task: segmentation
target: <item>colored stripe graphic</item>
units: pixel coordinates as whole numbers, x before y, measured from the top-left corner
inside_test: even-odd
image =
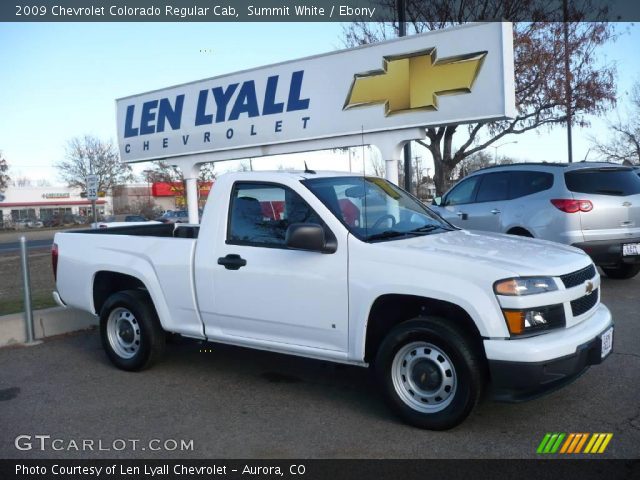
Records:
[[[596,453],[604,453],[604,452],[606,449],[613,436],[613,434],[611,433],[607,433],[605,439],[600,447],[599,451]]]
[[[539,454],[543,453],[545,447],[551,436],[550,432],[549,434],[548,432],[544,437],[537,449],[537,453]]]
[[[536,450],[538,454],[578,454],[582,453],[589,454],[600,454],[605,451],[613,436],[613,433],[571,433],[567,434],[550,432],[545,434],[541,442]]]
[[[566,453],[569,447],[574,441],[576,435],[575,433],[571,433],[567,438],[561,449],[559,453],[563,454]]]
[[[578,444],[576,445],[575,450],[575,451],[571,453],[580,453],[589,435],[588,433],[583,433],[579,435],[581,435],[581,438]]]

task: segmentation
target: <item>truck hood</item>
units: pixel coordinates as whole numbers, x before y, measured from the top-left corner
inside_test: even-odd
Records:
[[[586,267],[591,263],[591,259],[583,252],[576,248],[548,241],[494,233],[460,230],[450,232],[412,237],[405,239],[383,242],[376,244],[385,247],[394,259],[405,258],[409,264],[419,262],[418,257],[425,256],[440,260],[437,264],[442,264],[442,260],[448,260],[451,268],[465,267],[475,271],[474,266],[487,266],[491,269],[503,270],[510,276],[533,276],[537,275],[556,276],[567,274]],[[395,255],[396,250],[404,250],[403,254]]]

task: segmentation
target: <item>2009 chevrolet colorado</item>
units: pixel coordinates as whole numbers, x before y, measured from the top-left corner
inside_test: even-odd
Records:
[[[125,370],[139,370],[152,364],[163,352],[166,331],[200,339],[363,366],[374,364],[387,402],[407,422],[423,428],[444,429],[457,425],[470,413],[487,386],[502,400],[522,400],[560,387],[603,360],[612,350],[613,324],[609,310],[600,302],[600,277],[588,255],[574,248],[544,241],[497,234],[479,234],[455,228],[404,191],[380,178],[308,171],[302,172],[251,172],[222,175],[213,187],[200,225],[149,225],[57,233],[52,251],[58,302],[99,315],[103,345],[112,363]]]

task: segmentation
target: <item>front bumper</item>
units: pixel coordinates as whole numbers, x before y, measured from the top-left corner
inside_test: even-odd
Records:
[[[585,372],[590,366],[601,363],[601,335],[614,325],[609,310],[601,303],[591,317],[572,327],[529,338],[509,340],[484,340],[491,380],[491,389],[493,398],[499,401],[515,402],[528,400],[554,391],[572,382]]]
[[[593,241],[581,242],[572,244],[572,246],[581,249],[591,257],[595,264],[599,265],[610,266],[617,265],[621,263],[640,263],[640,256],[628,256],[624,257],[622,254],[622,245],[628,243],[640,243],[640,237],[631,237],[629,238],[613,240]]]

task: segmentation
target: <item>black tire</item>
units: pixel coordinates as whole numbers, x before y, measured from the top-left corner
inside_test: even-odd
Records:
[[[103,347],[111,362],[119,368],[128,371],[138,371],[149,367],[161,358],[165,347],[165,333],[162,328],[151,300],[146,292],[138,290],[128,290],[112,294],[105,302],[100,312],[100,330]],[[122,325],[118,329],[119,321]],[[129,347],[124,346],[126,341]]]
[[[601,267],[603,271],[609,278],[616,279],[629,279],[637,275],[640,271],[640,264],[629,264],[621,263],[614,267]]]
[[[391,330],[381,344],[376,357],[376,372],[386,400],[394,412],[407,423],[420,428],[435,430],[445,430],[457,426],[469,415],[481,397],[486,383],[486,364],[482,354],[467,337],[447,320],[437,317],[422,317],[403,322]],[[421,345],[414,350],[423,358],[407,360],[413,365],[410,375],[394,375],[398,368],[402,371],[407,362],[402,360],[404,351],[416,358],[416,353],[410,353],[414,345]],[[427,394],[421,394],[419,389],[410,396],[411,390],[416,384],[408,383],[406,377],[414,381],[416,373]],[[432,399],[426,398],[434,389],[442,392],[448,399],[438,402],[438,396]],[[448,381],[456,385],[448,392],[444,392],[441,387]],[[453,367],[452,376],[437,369],[445,368]],[[425,355],[436,355],[437,360],[431,360]],[[434,379],[436,386],[427,384]],[[394,377],[399,384],[398,388],[394,384]],[[423,411],[432,407],[434,411]],[[425,373],[425,368],[432,369]],[[393,363],[397,356],[399,361]],[[444,363],[439,363],[442,357]]]

